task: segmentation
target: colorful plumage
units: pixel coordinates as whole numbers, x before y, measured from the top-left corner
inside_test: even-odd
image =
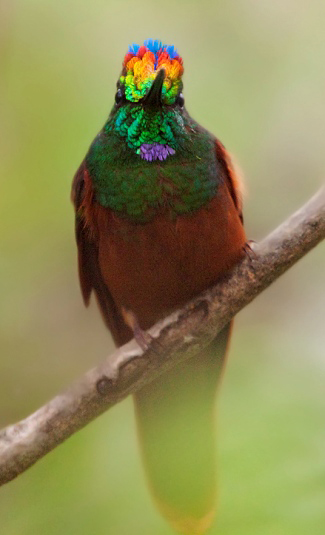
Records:
[[[125,324],[126,310],[133,314],[142,329],[147,329],[157,321],[217,281],[243,256],[246,239],[242,223],[240,187],[228,155],[221,143],[191,118],[185,109],[182,91],[182,60],[173,46],[163,45],[158,41],[148,40],[141,46],[133,44],[124,59],[122,72],[117,84],[114,106],[106,123],[92,144],[74,179],[72,196],[76,211],[76,234],[79,257],[79,273],[84,302],[88,304],[91,292],[95,292],[104,320],[118,346],[133,338],[132,326]],[[216,388],[223,362],[230,330],[228,325],[204,352],[148,385],[135,395],[135,406],[142,454],[149,484],[159,508],[177,530],[184,534],[197,535],[204,533],[211,523],[215,507],[215,449],[213,415]]]

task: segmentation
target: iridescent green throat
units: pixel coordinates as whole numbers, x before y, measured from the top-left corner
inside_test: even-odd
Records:
[[[196,211],[209,201],[216,193],[220,171],[216,157],[214,137],[192,120],[184,110],[180,113],[173,109],[167,111],[143,112],[142,107],[135,105],[127,105],[119,110],[114,109],[103,129],[95,139],[89,150],[86,161],[93,183],[97,202],[133,222],[142,223],[149,221],[158,213],[164,211],[171,217]],[[161,143],[167,143],[175,149],[175,154],[163,160],[145,161],[134,150],[142,140],[149,141],[147,136],[158,135]],[[142,131],[143,125],[147,126],[147,130]]]
[[[140,147],[144,144],[154,144],[154,143],[171,146],[175,151],[177,147],[176,135],[179,135],[184,128],[184,122],[182,116],[172,108],[165,110],[145,110],[142,106],[131,104],[126,104],[117,110],[113,120],[107,122],[105,129],[108,132],[115,132],[125,139],[128,146],[138,154],[140,154]]]

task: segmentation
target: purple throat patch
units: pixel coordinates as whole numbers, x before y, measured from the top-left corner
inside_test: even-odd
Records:
[[[140,154],[141,158],[147,161],[153,161],[157,160],[157,159],[161,161],[165,160],[169,156],[175,154],[175,150],[169,146],[162,144],[155,143],[151,144],[142,144],[140,148]]]

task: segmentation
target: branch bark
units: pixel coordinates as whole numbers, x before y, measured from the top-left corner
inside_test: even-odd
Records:
[[[99,366],[89,371],[73,385],[25,419],[0,431],[0,485],[13,479],[70,436],[106,410],[140,388],[182,360],[186,360],[211,341],[230,319],[317,244],[325,238],[325,187],[311,200],[254,248],[253,257],[244,259],[225,279],[190,303],[183,309],[176,312],[150,329],[152,340],[149,349],[142,351],[134,340],[114,352]]]

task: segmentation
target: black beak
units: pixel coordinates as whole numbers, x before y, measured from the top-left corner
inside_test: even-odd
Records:
[[[161,107],[161,97],[163,84],[165,77],[165,70],[161,69],[157,74],[156,78],[155,78],[149,91],[145,98],[143,100],[143,105],[147,108],[157,108]]]

